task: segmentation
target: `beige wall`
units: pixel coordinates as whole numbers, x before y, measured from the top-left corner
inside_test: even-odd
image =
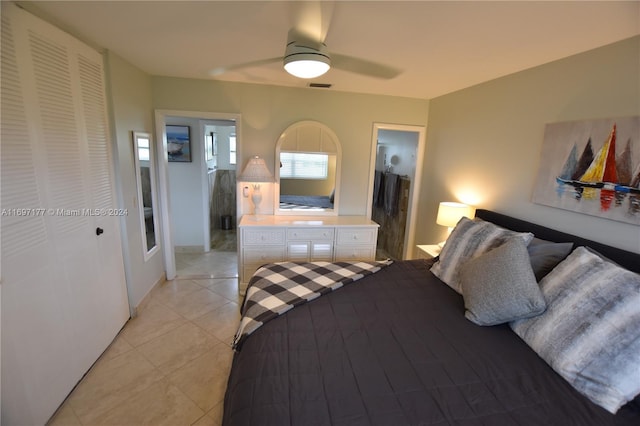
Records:
[[[435,224],[437,202],[445,200],[461,200],[482,208],[492,209],[640,253],[640,237],[638,227],[535,204],[530,201],[537,170],[546,123],[562,121],[635,115],[640,113],[640,89],[638,55],[640,38],[634,38],[485,83],[428,101],[384,96],[365,95],[301,88],[293,88],[162,77],[152,77],[153,108],[242,114],[242,137],[238,162],[241,168],[252,154],[264,157],[273,172],[275,143],[282,130],[299,120],[316,120],[324,123],[336,132],[343,147],[341,215],[366,214],[372,126],[374,122],[401,124],[427,125],[428,118],[425,166],[417,216],[416,243],[431,243],[442,240],[446,231]],[[272,194],[265,194],[262,209],[272,205]],[[250,205],[244,204],[245,212],[250,211]]]
[[[546,123],[574,120],[620,117],[640,114],[640,37],[631,39],[508,76],[431,100],[424,174],[419,216],[424,219],[419,225],[416,242],[431,243],[442,240],[446,232],[443,227],[434,226],[438,201],[458,200],[511,215],[632,251],[640,252],[640,227],[535,204],[531,200]]]
[[[340,215],[365,215],[367,203],[372,130],[374,122],[420,125],[426,125],[428,101],[396,97],[352,94],[306,88],[294,88],[163,77],[153,77],[154,108],[163,109],[225,113],[237,113],[242,115],[242,138],[239,142],[240,156],[238,160],[239,169],[243,168],[249,157],[255,155],[263,156],[273,173],[276,142],[282,131],[295,122],[303,120],[314,120],[324,123],[336,133],[342,146],[343,155],[341,175]],[[273,213],[273,185],[263,185],[261,211],[271,208]],[[251,212],[248,202],[243,205],[243,212]]]
[[[118,158],[117,165],[124,206],[128,211],[126,218],[127,247],[124,248],[124,253],[129,259],[127,283],[131,306],[137,307],[156,282],[164,276],[164,270],[161,251],[157,252],[145,262],[142,241],[142,231],[138,209],[137,192],[132,143],[132,131],[143,131],[153,134],[153,115],[151,81],[149,76],[113,53],[108,53],[106,66],[110,89],[112,111],[115,124],[115,135]],[[155,239],[160,242],[159,229]]]

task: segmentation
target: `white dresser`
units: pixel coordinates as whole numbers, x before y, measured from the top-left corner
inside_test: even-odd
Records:
[[[262,216],[244,215],[238,226],[238,260],[240,293],[244,294],[250,278],[258,267],[266,263],[289,260],[296,261],[371,260],[375,260],[378,224],[363,216]]]

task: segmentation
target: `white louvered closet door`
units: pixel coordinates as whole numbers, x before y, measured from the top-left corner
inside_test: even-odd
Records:
[[[118,215],[114,205],[114,189],[101,55],[67,34],[12,5],[2,4],[2,121],[1,125],[2,291],[2,424],[43,424],[110,343],[129,316],[124,275]]]

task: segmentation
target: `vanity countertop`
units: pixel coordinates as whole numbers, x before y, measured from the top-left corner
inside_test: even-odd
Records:
[[[256,215],[244,215],[240,221],[239,226],[251,227],[270,226],[304,227],[325,226],[337,227],[346,226],[352,227],[363,226],[378,226],[378,224],[365,216],[296,216]]]

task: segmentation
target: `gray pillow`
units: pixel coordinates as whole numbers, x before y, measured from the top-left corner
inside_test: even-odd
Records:
[[[456,291],[462,293],[459,280],[460,267],[468,261],[502,244],[512,238],[520,238],[527,246],[533,237],[533,233],[520,233],[508,230],[486,221],[477,218],[472,220],[463,216],[458,223],[447,240],[438,258],[430,270],[435,275],[441,280]]]
[[[538,317],[511,322],[512,329],[555,370],[580,392],[592,401],[612,413],[640,393],[640,276],[600,257],[583,247],[578,247],[539,283],[547,305],[547,311]]]
[[[558,264],[567,257],[573,248],[573,243],[569,242],[563,243],[556,243],[549,241],[534,238],[527,248],[529,255],[531,264],[537,281],[539,281],[550,272]]]
[[[513,238],[502,245],[468,262],[462,266],[460,276],[465,308],[465,317],[478,325],[486,326],[495,325],[519,319],[527,318],[541,314],[546,308],[546,304],[536,280],[531,266],[526,245],[521,238]]]

